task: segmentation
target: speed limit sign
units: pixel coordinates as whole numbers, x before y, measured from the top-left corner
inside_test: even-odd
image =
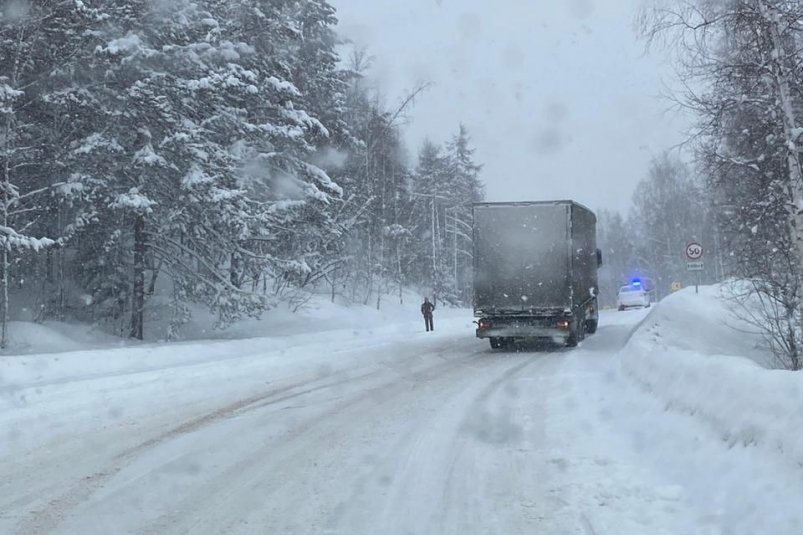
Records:
[[[686,246],[685,253],[686,257],[690,260],[699,260],[703,255],[703,248],[700,244],[695,242],[691,242]]]

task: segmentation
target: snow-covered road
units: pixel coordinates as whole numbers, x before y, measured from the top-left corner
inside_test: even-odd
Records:
[[[578,349],[508,353],[492,352],[472,336],[470,320],[461,316],[441,321],[437,333],[407,333],[390,328],[370,338],[331,333],[279,341],[274,349],[245,350],[244,341],[220,342],[201,356],[174,359],[175,365],[161,366],[146,360],[129,369],[119,363],[98,376],[52,372],[50,383],[35,375],[18,378],[12,398],[40,429],[27,439],[19,421],[5,417],[17,429],[0,458],[0,532],[25,534],[192,533],[210,534],[335,533],[463,534],[472,533],[618,534],[727,533],[690,505],[686,489],[660,473],[618,427],[624,421],[610,411],[627,412],[632,398],[615,396],[625,386],[615,358],[647,311],[604,314],[601,329]],[[54,417],[64,423],[50,434],[45,430]],[[19,395],[30,396],[31,403],[19,404]],[[76,413],[58,411],[63,403]],[[111,389],[120,387],[118,400]]]
[[[582,428],[550,432],[572,421],[561,417],[560,410],[569,409],[564,366],[568,352],[493,353],[483,342],[473,339],[465,319],[454,319],[429,338],[420,335],[360,342],[350,351],[329,340],[332,351],[346,352],[335,360],[313,339],[292,348],[308,355],[279,381],[246,382],[247,396],[232,395],[231,382],[242,375],[219,377],[223,402],[151,407],[151,414],[73,434],[62,432],[39,447],[1,459],[0,530],[22,533],[368,533],[472,533],[593,532],[593,514],[575,508],[566,472],[573,461],[565,456],[568,440],[594,441]],[[219,359],[176,367],[98,377],[64,378],[55,385],[33,384],[37,389],[68,388],[65,403],[80,403],[68,397],[94,384],[120,386],[123,397],[169,387],[172,373],[208,376],[210,367],[220,374],[245,366],[251,379],[262,363],[267,378],[273,371],[270,356],[237,360],[221,354]],[[633,325],[606,325],[577,352],[604,358],[622,345]],[[202,383],[207,396],[215,391]],[[172,392],[173,402],[182,392]]]

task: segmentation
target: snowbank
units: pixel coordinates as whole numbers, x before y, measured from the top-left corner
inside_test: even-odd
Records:
[[[5,355],[19,355],[49,353],[83,350],[125,345],[124,341],[118,338],[99,331],[90,326],[56,322],[48,322],[44,324],[24,321],[13,321],[8,323],[8,340],[7,349],[1,353]]]
[[[768,362],[768,356],[760,348],[760,336],[729,314],[728,304],[720,295],[720,287],[702,287],[698,296],[690,288],[664,299],[642,323],[622,351],[621,360],[624,371],[665,403],[667,409],[692,415],[710,425],[729,446],[758,446],[777,453],[798,467],[803,467],[803,382],[803,373],[767,369],[761,365]]]

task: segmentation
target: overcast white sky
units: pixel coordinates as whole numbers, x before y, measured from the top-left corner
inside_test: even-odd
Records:
[[[412,108],[406,136],[413,152],[427,136],[438,142],[448,140],[461,121],[470,129],[478,160],[485,165],[483,173],[489,201],[571,198],[594,208],[628,209],[634,185],[645,175],[650,158],[684,139],[687,119],[667,110],[670,104],[659,97],[665,82],[672,83],[672,72],[660,50],[647,55],[632,26],[638,0],[329,0],[338,10],[341,34],[367,46],[375,58],[373,73],[391,105],[422,80],[435,83]]]

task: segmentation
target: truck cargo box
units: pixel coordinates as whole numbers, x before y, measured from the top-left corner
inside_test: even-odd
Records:
[[[477,317],[500,319],[517,317],[544,318],[563,316],[577,317],[585,313],[589,302],[595,302],[599,258],[596,246],[596,217],[589,209],[573,201],[533,202],[479,203],[474,205],[474,312]],[[529,325],[544,327],[549,321],[523,321],[519,318],[515,323],[517,333],[524,337]],[[532,327],[534,337],[545,331]]]

